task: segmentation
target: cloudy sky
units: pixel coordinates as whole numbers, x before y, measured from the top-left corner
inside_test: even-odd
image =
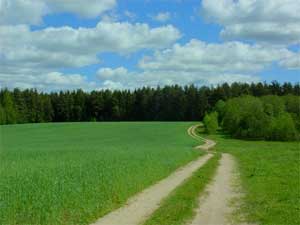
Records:
[[[50,91],[81,88],[85,90],[101,89],[105,88],[118,89],[177,84],[215,85],[224,82],[252,82],[277,80],[281,82],[300,82],[300,0],[102,0],[0,0],[0,83],[2,87],[36,88],[43,91]]]

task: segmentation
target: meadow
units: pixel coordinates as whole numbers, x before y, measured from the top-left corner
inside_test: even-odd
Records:
[[[185,130],[194,123],[162,123],[158,122],[152,123],[143,122],[121,123],[111,123],[76,123],[42,124],[9,125],[1,126],[0,165],[0,224],[88,224],[123,204],[131,196],[163,178],[180,166],[202,154],[191,148],[198,143],[188,136]]]
[[[226,152],[233,155],[237,161],[243,193],[241,208],[236,214],[236,219],[240,219],[242,214],[246,221],[255,224],[269,225],[296,224],[300,224],[300,176],[300,146],[299,142],[282,142],[260,141],[252,141],[233,139],[225,135],[221,134],[208,136],[217,142],[216,149],[219,152]]]

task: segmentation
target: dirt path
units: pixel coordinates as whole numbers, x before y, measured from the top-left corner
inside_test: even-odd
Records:
[[[234,172],[235,163],[231,155],[223,153],[220,162],[220,164],[217,170],[217,173],[212,183],[208,185],[206,191],[208,194],[203,196],[199,199],[200,203],[199,202],[200,207],[197,211],[196,216],[190,225],[224,225],[231,224],[232,221],[229,220],[230,215],[234,209],[230,204],[232,199],[236,198],[236,193],[233,188]]]
[[[232,201],[240,198],[233,184],[236,178],[235,171],[235,162],[233,157],[229,154],[223,153],[220,162],[217,172],[212,183],[207,186],[206,191],[207,195],[205,195],[199,199],[199,208],[196,212],[196,216],[189,225],[228,225],[234,223],[230,219],[231,215],[234,211],[236,206],[232,204]],[[214,141],[203,138],[197,135],[196,128],[202,125],[195,125],[190,127],[188,131],[189,135],[198,140],[204,141],[206,143],[203,145],[197,146],[198,149],[207,150],[215,146],[216,144]],[[244,222],[243,225],[247,225]]]
[[[199,149],[207,151],[212,148],[216,145],[216,144],[217,143],[212,140],[206,139],[202,137],[197,135],[196,130],[197,126],[198,127],[202,125],[193,125],[195,126],[191,126],[187,131],[190,136],[195,139],[200,141],[204,141],[205,143],[202,145],[197,146],[196,148]]]
[[[212,157],[212,154],[208,154],[196,160],[191,162],[185,166],[177,170],[165,179],[150,187],[146,189],[129,200],[126,205],[114,211],[99,219],[94,225],[136,225],[140,224],[146,220],[155,210],[159,208],[160,201],[164,198],[173,190],[186,179],[191,176],[193,172],[194,172],[207,162],[206,161]]]

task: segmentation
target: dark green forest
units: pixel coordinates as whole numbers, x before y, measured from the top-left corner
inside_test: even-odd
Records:
[[[34,89],[21,90],[17,89],[12,90],[4,89],[0,90],[0,124],[30,123],[53,122],[105,121],[198,121],[203,119],[206,113],[212,111],[219,100],[226,101],[232,98],[244,95],[256,96],[257,97],[272,95],[280,96],[291,95],[299,96],[300,92],[299,82],[298,84],[271,82],[273,83],[234,83],[230,85],[226,83],[215,87],[206,87],[208,86],[197,87],[192,85],[183,87],[177,85],[153,88],[142,88],[134,90],[105,90],[86,92],[81,90],[47,93],[39,92]]]

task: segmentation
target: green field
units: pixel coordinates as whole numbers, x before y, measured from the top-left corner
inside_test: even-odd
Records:
[[[247,221],[257,224],[268,225],[293,225],[300,224],[300,147],[299,142],[281,142],[259,141],[249,141],[233,139],[220,134],[218,135],[211,135],[210,138],[217,141],[216,150],[220,152],[227,152],[232,154],[238,162],[238,167],[241,179],[241,183],[244,194],[241,210],[237,213],[239,218],[241,214],[245,216]]]
[[[177,168],[200,155],[198,151],[191,148],[199,143],[187,135],[186,129],[196,123],[187,123],[139,122],[125,123],[73,123],[51,124],[34,124],[1,126],[0,165],[0,224],[88,224],[123,204],[131,196],[159,180],[165,177]],[[285,224],[292,225],[300,223],[300,176],[300,149],[299,142],[276,142],[236,140],[218,133],[209,137],[217,142],[216,151],[231,153],[237,161],[244,195],[241,200],[241,207],[236,217],[244,214],[246,221],[264,225]],[[182,224],[187,218],[192,216],[192,209],[196,207],[195,200],[198,194],[211,177],[210,172],[216,167],[216,161],[212,160],[198,171],[191,179],[180,186],[167,198],[162,202],[162,207],[149,218],[148,224],[164,223]]]
[[[165,177],[178,167],[197,157],[200,153],[191,148],[198,143],[187,135],[186,130],[193,123],[148,123],[76,123],[54,124],[36,124],[1,126],[0,175],[0,224],[87,224],[124,203],[128,197],[142,190],[146,187]]]

